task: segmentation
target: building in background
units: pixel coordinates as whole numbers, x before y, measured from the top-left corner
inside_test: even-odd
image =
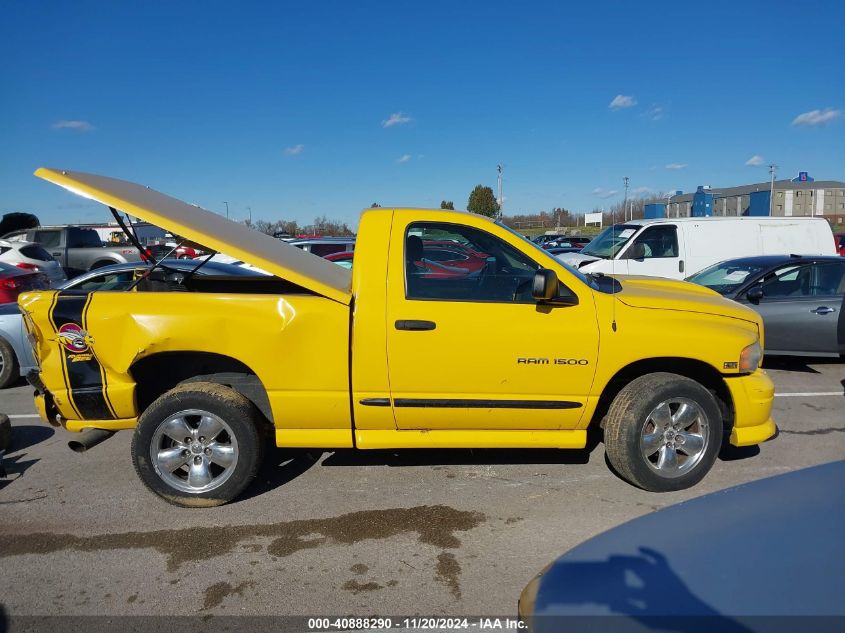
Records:
[[[753,184],[718,188],[703,186],[698,187],[696,192],[671,196],[667,209],[665,203],[651,204],[649,212],[650,217],[691,217],[757,215],[769,215],[772,186],[770,181]],[[845,181],[816,181],[805,172],[800,172],[797,178],[789,180],[775,180],[774,185],[774,198],[771,202],[771,215],[776,216],[825,216],[835,225],[845,225]]]

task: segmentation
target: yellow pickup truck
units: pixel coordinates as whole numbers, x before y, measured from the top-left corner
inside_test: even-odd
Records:
[[[601,428],[610,465],[623,479],[649,491],[679,490],[698,483],[712,466],[724,440],[736,446],[758,444],[774,435],[772,382],[760,368],[763,326],[757,313],[697,285],[661,279],[579,274],[499,222],[465,212],[398,208],[366,210],[361,217],[352,271],[197,207],[133,183],[79,172],[39,169],[36,176],[270,272],[270,276],[234,277],[147,274],[128,292],[43,291],[24,294],[19,302],[40,366],[28,376],[43,420],[81,433],[80,446],[92,445],[117,430],[134,429],[132,460],[143,483],[166,500],[184,506],[212,506],[239,496],[255,476],[268,434],[282,447],[381,449],[420,448],[585,448],[589,428]]]

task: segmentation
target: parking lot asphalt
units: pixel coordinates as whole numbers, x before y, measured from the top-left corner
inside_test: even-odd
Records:
[[[240,500],[215,509],[184,509],[170,506],[144,489],[129,460],[130,433],[121,433],[85,454],[72,453],[65,444],[72,434],[43,425],[35,416],[28,386],[20,386],[0,392],[0,410],[12,417],[15,444],[5,461],[10,477],[0,481],[0,564],[3,580],[0,602],[7,615],[57,615],[373,615],[514,615],[520,591],[537,572],[566,550],[592,536],[642,514],[733,485],[845,457],[845,364],[837,361],[766,360],[776,386],[775,416],[781,434],[758,448],[724,454],[701,484],[684,492],[658,494],[640,491],[613,475],[606,466],[602,445],[580,451],[272,451],[254,484]]]

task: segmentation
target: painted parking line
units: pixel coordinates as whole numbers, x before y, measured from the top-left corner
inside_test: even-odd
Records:
[[[37,414],[10,414],[7,416],[11,419],[26,419],[39,418],[41,417]]]
[[[785,393],[776,393],[774,397],[813,397],[836,396],[841,396],[845,395],[842,391],[836,391],[832,392],[807,392]]]

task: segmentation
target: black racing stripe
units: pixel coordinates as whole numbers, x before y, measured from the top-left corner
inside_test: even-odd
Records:
[[[75,408],[83,419],[116,419],[103,393],[102,367],[90,349],[83,352],[76,352],[63,348],[70,398]],[[75,291],[63,291],[59,293],[53,313],[54,323],[59,329],[64,325],[72,323],[85,330],[84,315],[91,293]]]
[[[70,406],[76,415],[81,418],[82,417],[75,404],[73,399],[70,385],[68,380],[67,361],[67,356],[63,348],[59,351],[61,352],[62,375]],[[58,302],[59,292],[56,292],[53,297],[49,311],[48,316],[51,325],[55,333],[58,335],[58,327],[56,324],[54,312]]]
[[[394,407],[400,408],[495,408],[518,409],[568,409],[579,408],[583,405],[577,402],[569,401],[523,400],[497,400],[475,399],[420,399],[394,398]]]
[[[118,417],[112,404],[109,397],[107,375],[105,369],[100,362],[94,349],[88,348],[93,355],[93,359],[99,366],[102,385],[102,394],[112,418],[116,419]],[[82,318],[82,325],[83,329],[88,330],[88,312],[95,295],[91,292],[84,308]]]

